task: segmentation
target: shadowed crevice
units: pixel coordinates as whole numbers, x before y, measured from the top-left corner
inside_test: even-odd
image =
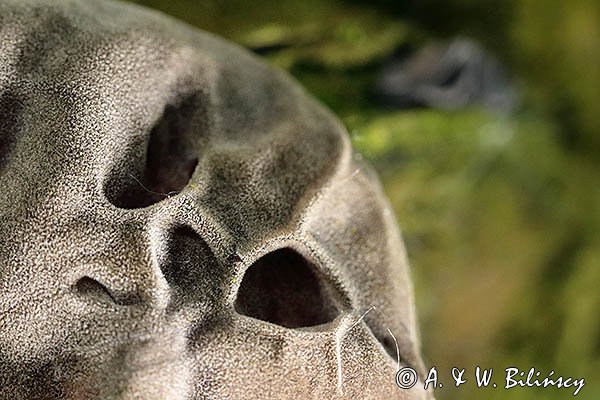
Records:
[[[23,105],[14,95],[9,92],[0,93],[0,173],[7,162],[12,149],[13,149],[22,126]]]
[[[110,289],[98,281],[88,276],[84,276],[77,281],[74,288],[76,293],[81,296],[101,302],[111,302],[120,306],[124,306],[135,305],[141,301],[140,297],[137,293],[131,292],[118,292]]]
[[[225,273],[223,264],[219,262],[212,249],[200,234],[187,225],[175,225],[169,229],[165,236],[165,252],[157,257],[160,270],[169,287],[171,297],[168,312],[174,312],[183,306],[193,304],[197,307],[205,307],[207,303],[214,306],[223,303],[225,288],[224,278]],[[207,315],[211,312],[207,309],[202,309]]]
[[[139,147],[129,154],[129,159],[124,164],[131,173],[117,172],[112,174],[120,178],[113,178],[106,191],[109,199],[116,207],[127,209],[133,209],[146,207],[178,194],[189,182],[198,163],[197,139],[193,136],[198,132],[193,122],[194,113],[198,108],[198,101],[197,96],[193,95],[185,98],[176,105],[167,105],[162,116],[149,133],[144,150],[138,151]]]

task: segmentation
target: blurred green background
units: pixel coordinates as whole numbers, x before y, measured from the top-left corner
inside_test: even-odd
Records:
[[[506,367],[537,368],[545,376],[551,369],[560,375],[586,378],[586,385],[577,398],[600,400],[600,2],[596,0],[532,0],[489,2],[474,0],[351,1],[243,0],[139,0],[134,2],[155,8],[260,52],[269,63],[288,71],[342,119],[351,134],[355,147],[377,168],[402,228],[413,270],[426,365],[437,367],[446,386],[436,391],[437,399],[564,399],[572,397],[572,389],[478,389],[472,381],[455,389],[448,373],[452,367],[493,368],[499,376]],[[417,49],[434,40],[450,38],[458,34],[476,39],[501,60],[511,73],[522,98],[516,114],[500,116],[476,107],[452,111],[427,109],[396,111],[376,105],[370,94],[383,62],[398,49]]]

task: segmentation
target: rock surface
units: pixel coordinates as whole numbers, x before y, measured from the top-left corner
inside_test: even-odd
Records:
[[[142,8],[108,1],[6,1],[0,3],[0,288],[0,399],[335,399],[423,399],[429,397],[420,384],[407,391],[395,386],[396,347],[387,329],[398,339],[400,363],[421,370],[413,295],[405,253],[395,221],[375,176],[353,154],[342,124],[287,77],[267,67],[250,54],[219,39]]]

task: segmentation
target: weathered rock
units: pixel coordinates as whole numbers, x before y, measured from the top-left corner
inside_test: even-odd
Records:
[[[421,368],[412,289],[404,250],[396,224],[376,179],[353,154],[345,130],[334,117],[281,72],[274,71],[243,50],[156,13],[133,6],[106,1],[5,1],[0,4],[0,265],[0,399],[357,399],[427,399],[421,383],[407,391],[395,386],[396,348],[388,329],[397,336],[401,364]]]
[[[380,102],[398,108],[427,107],[446,109],[456,109],[472,105],[482,105],[496,112],[506,113],[514,110],[517,100],[516,92],[503,67],[497,60],[477,43],[469,39],[458,38],[446,43],[436,43],[428,45],[406,58],[394,59],[385,65],[375,88],[375,93]]]

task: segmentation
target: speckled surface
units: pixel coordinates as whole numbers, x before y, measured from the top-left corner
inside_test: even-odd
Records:
[[[421,368],[413,295],[407,262],[400,234],[376,178],[352,151],[345,130],[337,120],[284,74],[274,71],[242,49],[155,12],[111,1],[0,1],[0,399],[428,399],[420,383],[409,391],[395,386],[396,359],[382,345],[390,346],[389,328],[398,339],[402,364]],[[311,327],[289,328],[236,313],[234,301],[245,272],[259,257],[281,248],[293,249],[314,265],[321,280],[334,289],[340,310],[335,320]],[[152,131],[160,139],[153,156],[147,154]]]

